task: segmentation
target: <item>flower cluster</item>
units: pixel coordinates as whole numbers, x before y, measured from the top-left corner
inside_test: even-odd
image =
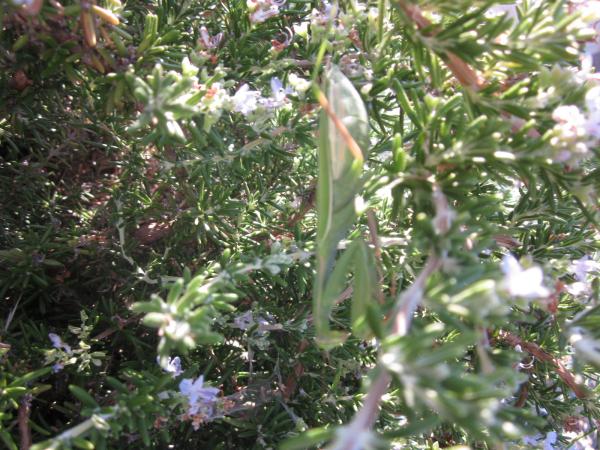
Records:
[[[230,99],[230,106],[232,111],[237,112],[243,115],[253,122],[255,129],[260,129],[264,123],[272,114],[276,110],[284,106],[289,102],[288,95],[297,93],[290,87],[285,87],[279,78],[273,77],[270,82],[272,94],[267,97],[262,96],[260,92],[256,90],[252,90],[248,84],[243,84]],[[294,77],[294,81],[296,85],[305,90],[310,86],[310,83],[298,77]],[[307,85],[302,84],[303,82]]]
[[[179,393],[186,399],[187,405],[187,417],[191,418],[194,429],[198,429],[201,423],[212,418],[215,412],[217,397],[219,393],[219,389],[211,387],[204,386],[204,378],[201,374],[196,380],[190,379],[183,379],[179,385]]]
[[[284,85],[278,77],[271,78],[271,95],[263,96],[259,91],[251,89],[249,84],[243,83],[232,96],[228,88],[234,83],[224,79],[225,75],[220,66],[215,68],[215,72],[210,78],[205,70],[201,72],[195,63],[202,63],[197,54],[191,56],[194,63],[187,57],[181,62],[182,74],[172,70],[164,73],[159,65],[153,74],[154,78],[162,77],[162,84],[174,87],[168,91],[178,93],[170,98],[157,90],[152,93],[147,83],[139,81],[139,88],[136,92],[140,100],[147,102],[146,108],[139,116],[137,121],[132,125],[131,130],[140,129],[144,124],[153,121],[158,122],[162,119],[167,121],[168,134],[184,137],[184,133],[179,123],[179,119],[187,119],[199,113],[204,114],[204,127],[206,132],[217,122],[224,112],[235,112],[246,116],[256,130],[261,130],[266,122],[276,110],[290,104],[288,95],[302,96],[310,86],[310,82],[294,74],[288,75],[294,87]],[[213,45],[210,36],[206,35],[202,40],[206,45]],[[165,110],[159,117],[155,117],[155,110]]]
[[[552,117],[556,123],[552,131],[553,135],[550,142],[555,151],[553,159],[557,162],[576,164],[590,154],[590,146],[600,143],[600,86],[595,86],[588,91],[585,97],[586,108],[584,112],[574,105],[561,105],[554,110]]]
[[[178,385],[178,390],[168,390],[158,393],[159,400],[166,402],[170,402],[175,401],[175,404],[184,406],[184,411],[180,418],[183,421],[190,421],[194,429],[198,430],[201,425],[231,413],[236,406],[236,399],[240,398],[239,393],[228,396],[219,396],[220,390],[217,388],[206,386],[204,382],[204,376],[200,375],[197,379],[187,378],[181,380]],[[169,374],[175,379],[184,373],[180,357],[176,356],[170,357],[162,364],[160,358],[157,356],[157,362],[164,372]],[[168,421],[167,417],[158,418],[158,420],[154,427],[159,428]]]
[[[80,316],[82,321],[80,327],[69,326],[70,332],[77,336],[78,344],[77,348],[73,348],[58,335],[54,333],[49,333],[48,336],[52,344],[53,349],[45,350],[45,364],[52,364],[52,372],[57,373],[63,370],[65,366],[70,365],[78,364],[77,371],[87,371],[91,365],[97,366],[101,366],[101,359],[105,357],[105,353],[101,351],[92,351],[91,346],[87,343],[94,325],[87,323],[88,317],[84,311],[81,311]]]

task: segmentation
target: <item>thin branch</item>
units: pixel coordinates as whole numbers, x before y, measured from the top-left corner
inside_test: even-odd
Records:
[[[35,448],[44,448],[44,450],[55,450],[61,448],[65,443],[69,443],[72,439],[77,438],[86,434],[95,427],[98,419],[106,421],[112,419],[119,411],[118,406],[114,406],[112,412],[103,414],[96,414],[75,426],[66,430],[57,436],[43,443],[37,444],[36,443]],[[40,446],[44,445],[44,447]]]
[[[431,255],[428,259],[425,265],[411,286],[401,294],[393,315],[394,321],[391,336],[405,336],[411,325],[414,312],[422,300],[425,284],[431,274],[440,268],[442,260],[436,255]]]
[[[553,366],[556,372],[566,385],[573,391],[577,398],[584,399],[588,397],[588,394],[585,387],[581,385],[575,380],[575,376],[564,366],[560,360],[544,350],[537,344],[525,341],[519,337],[507,331],[501,331],[499,334],[499,338],[513,347],[520,345],[522,349],[526,351],[540,360],[548,363]]]
[[[31,399],[31,395],[25,395],[22,399],[18,411],[18,426],[20,437],[20,450],[27,450],[31,447],[32,443],[31,429],[29,423],[30,417]]]
[[[92,340],[100,340],[104,339],[109,336],[118,331],[123,331],[124,327],[139,320],[139,317],[133,316],[127,319],[123,319],[118,316],[116,316],[118,323],[118,327],[112,327],[105,330],[100,333],[92,338]]]
[[[346,431],[339,441],[331,447],[336,450],[350,450],[355,448],[357,436],[370,429],[378,418],[381,399],[386,392],[391,381],[391,376],[382,364],[378,364],[377,369],[379,373],[369,388],[363,405],[348,426]],[[422,300],[426,282],[430,275],[441,267],[441,259],[436,255],[431,255],[422,270],[410,287],[400,295],[393,316],[391,336],[402,336],[406,335],[411,325],[414,312]]]
[[[520,385],[518,397],[514,405],[517,408],[522,408],[525,404],[528,396],[529,390],[529,381],[527,381]]]

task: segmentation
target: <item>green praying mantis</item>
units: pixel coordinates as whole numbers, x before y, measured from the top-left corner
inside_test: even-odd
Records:
[[[363,169],[369,143],[369,125],[367,111],[361,98],[349,79],[334,65],[327,73],[324,92],[316,88],[316,95],[323,108],[320,117],[318,159],[319,168],[317,192],[317,211],[318,217],[316,255],[316,276],[313,294],[313,314],[317,340],[322,347],[329,349],[343,342],[348,335],[344,332],[332,330],[330,326],[330,315],[347,281],[349,273],[354,273],[354,285],[351,310],[352,331],[356,336],[364,338],[369,335],[370,329],[377,330],[377,305],[376,301],[377,275],[373,252],[362,238],[354,239],[337,259],[338,245],[360,214],[356,201],[363,187]]]

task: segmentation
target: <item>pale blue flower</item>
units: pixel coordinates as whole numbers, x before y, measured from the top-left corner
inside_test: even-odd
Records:
[[[554,450],[557,439],[557,432],[551,431],[545,436],[539,433],[535,435],[531,435],[523,437],[523,443],[532,447],[533,448],[537,448],[545,450]]]
[[[293,91],[290,87],[284,88],[283,84],[278,77],[273,77],[270,82],[273,95],[273,99],[277,102],[281,102],[282,103],[286,100],[288,95],[293,93]]]
[[[540,267],[536,266],[524,269],[512,255],[509,254],[504,256],[501,266],[505,275],[504,282],[504,286],[511,296],[527,298],[538,298],[550,296],[550,292],[543,284],[543,273]]]
[[[57,334],[53,333],[49,333],[48,336],[51,341],[54,348],[64,350],[67,354],[72,354],[72,350],[70,346],[62,341],[62,339]]]
[[[244,313],[239,315],[234,318],[234,326],[242,330],[247,330],[255,324],[253,317],[252,311],[249,310]]]
[[[595,272],[600,271],[600,265],[597,261],[591,260],[587,255],[577,260],[575,259],[569,267],[569,271],[574,274],[576,279],[579,281],[585,281],[586,277],[589,272]]]
[[[284,88],[283,84],[279,78],[273,77],[270,82],[272,93],[271,97],[261,99],[261,105],[267,109],[274,109],[278,108],[282,106],[286,103],[288,95],[295,92],[290,87]]]
[[[171,374],[174,379],[183,373],[180,357],[177,356],[173,358],[168,358],[168,359],[166,367],[162,367],[164,371]],[[157,360],[158,362],[158,357]]]
[[[207,409],[212,412],[212,407],[217,398],[220,389],[209,387],[203,387],[204,382],[203,375],[200,375],[195,381],[192,379],[185,379],[180,382],[179,387],[180,393],[186,397],[190,406],[189,405],[188,415],[193,415],[198,414],[201,410],[206,411]]]
[[[554,449],[554,444],[556,444],[557,440],[557,433],[553,431],[550,431],[546,436],[544,442],[544,449],[546,450],[550,450]]]

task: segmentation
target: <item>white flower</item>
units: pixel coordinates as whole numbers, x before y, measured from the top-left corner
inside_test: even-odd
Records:
[[[258,100],[260,97],[260,93],[257,91],[251,91],[248,85],[244,84],[245,85],[241,86],[232,98],[233,106],[234,111],[238,112],[246,116],[253,112],[257,109],[258,105]]]
[[[590,122],[579,109],[576,105],[563,105],[556,108],[552,115],[553,119],[557,122],[553,129],[553,136],[550,141],[551,145],[559,151],[553,158],[556,162],[566,162],[572,160],[576,160],[586,156],[589,152],[587,144],[587,138],[590,127]]]
[[[596,272],[600,271],[600,265],[597,261],[591,260],[587,255],[579,259],[572,261],[572,263],[569,267],[569,271],[574,274],[576,279],[579,281],[585,281],[586,275],[590,272]]]
[[[251,23],[261,23],[272,17],[276,16],[279,12],[278,7],[273,7],[264,10],[260,9],[250,15],[250,19]]]
[[[273,0],[248,0],[247,5],[251,13],[249,19],[250,17],[250,22],[254,24],[263,22],[270,18],[275,16],[279,14],[279,9],[284,5],[285,1]]]
[[[49,333],[48,336],[51,341],[54,348],[59,349],[63,349],[66,353],[71,354],[72,354],[72,350],[70,346],[62,341],[62,339],[57,334],[53,333]]]
[[[171,374],[174,379],[183,373],[180,357],[177,356],[173,358],[169,358],[168,357],[167,366],[163,368],[164,371]],[[157,362],[159,358],[157,356]]]
[[[543,281],[543,273],[540,267],[536,266],[527,269],[523,269],[519,263],[512,255],[508,254],[503,258],[501,267],[505,275],[503,283],[505,287],[511,296],[527,298],[535,298],[546,297],[550,295],[550,291],[542,285]]]
[[[553,111],[552,117],[556,122],[561,123],[567,124],[574,127],[579,127],[585,125],[585,118],[577,106],[573,105],[561,105]]]
[[[293,73],[291,73],[288,78],[289,83],[293,88],[298,94],[306,92],[311,86],[311,82],[300,77]]]
[[[589,284],[584,282],[576,282],[565,286],[565,290],[570,294],[576,297],[581,295],[588,294],[589,292]]]
[[[209,387],[203,387],[204,382],[203,375],[200,375],[195,381],[192,379],[185,379],[180,382],[179,387],[180,393],[187,398],[189,404],[188,415],[196,415],[201,409],[205,410],[207,409],[212,410],[212,406],[216,399],[220,389]]]
[[[200,102],[201,111],[209,114],[220,115],[222,109],[229,104],[231,99],[226,90],[222,88],[220,83],[213,83],[206,91]]]

